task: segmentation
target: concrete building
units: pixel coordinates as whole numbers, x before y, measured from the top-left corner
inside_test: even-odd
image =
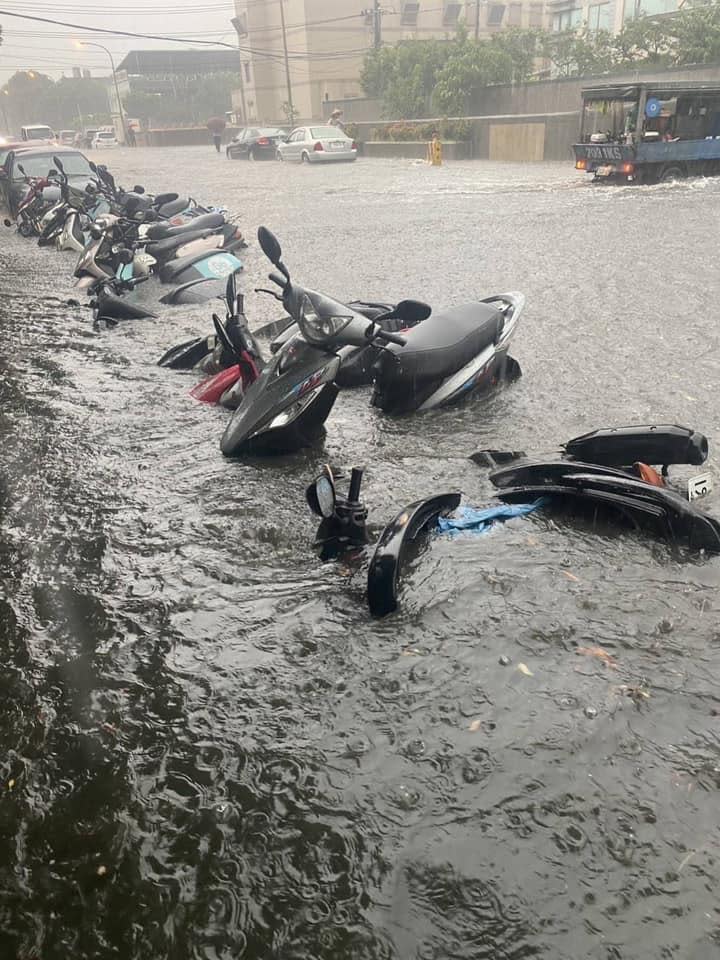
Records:
[[[194,78],[203,77],[216,73],[238,73],[238,54],[231,49],[176,49],[172,50],[132,50],[123,58],[116,68],[117,88],[123,101],[131,94],[137,92],[155,95],[159,98],[170,93],[174,95],[183,90],[186,83]],[[108,90],[111,111],[117,129],[120,125],[120,109],[114,83],[110,80]]]
[[[376,26],[372,0],[235,0],[242,66],[243,88],[233,100],[238,119],[243,119],[243,99],[248,120],[273,122],[287,119],[289,97],[283,43],[281,3],[285,21],[292,102],[298,119],[322,118],[322,101],[363,96],[360,75],[365,53],[373,46]],[[461,22],[465,22],[471,32],[483,37],[508,27],[533,27],[545,29],[551,25],[544,0],[511,0],[502,3],[491,0],[396,0],[381,4],[380,31],[383,43],[392,44],[405,39],[452,38]]]

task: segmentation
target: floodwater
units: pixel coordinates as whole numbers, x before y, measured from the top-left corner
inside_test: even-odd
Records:
[[[210,329],[208,309],[182,310],[159,320],[94,332],[86,309],[67,305],[73,258],[38,248],[7,231],[0,241],[0,420],[0,579],[0,957],[27,960],[239,960],[586,960],[705,960],[720,955],[720,626],[720,559],[688,558],[637,534],[594,531],[558,516],[513,521],[489,536],[436,540],[408,572],[399,613],[375,623],[364,606],[362,575],[318,563],[310,549],[316,524],[304,505],[304,486],[324,462],[367,467],[365,497],[376,528],[420,495],[459,489],[473,506],[490,502],[487,474],[466,458],[481,447],[551,453],[564,440],[595,427],[651,421],[692,425],[720,444],[718,323],[720,180],[637,188],[591,189],[566,165],[460,164],[437,169],[394,160],[327,168],[229,162],[208,147],[107,154],[119,183],[185,191],[235,212],[250,238],[262,222],[277,232],[296,278],[342,298],[424,298],[438,307],[512,288],[525,292],[529,305],[513,351],[525,377],[488,400],[396,422],[368,407],[369,390],[340,395],[322,448],[276,462],[229,462],[218,453],[226,412],[196,405],[187,395],[194,377],[157,368],[156,360],[171,343]],[[246,252],[247,311],[253,326],[277,315],[273,301],[254,294],[269,268],[254,242]]]

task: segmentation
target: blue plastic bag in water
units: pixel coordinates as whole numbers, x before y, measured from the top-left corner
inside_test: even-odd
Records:
[[[468,506],[460,507],[452,517],[441,517],[437,520],[440,532],[447,533],[453,536],[463,532],[478,534],[487,533],[496,523],[505,521],[509,519],[526,516],[536,511],[546,504],[548,498],[542,497],[532,503],[524,504],[500,504],[489,508],[479,509]]]

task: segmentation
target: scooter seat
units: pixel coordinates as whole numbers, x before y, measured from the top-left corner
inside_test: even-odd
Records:
[[[206,229],[217,230],[225,224],[225,217],[219,213],[210,213],[196,217],[185,223],[174,226],[163,223],[155,223],[147,229],[147,238],[154,241],[189,233],[199,229]]]
[[[200,229],[193,231],[187,231],[177,236],[171,236],[155,242],[148,243],[145,248],[147,253],[157,259],[161,259],[180,247],[192,241],[205,238],[206,237],[212,235],[213,231],[208,229]]]
[[[159,207],[158,212],[161,217],[169,218],[181,213],[189,207],[189,201],[185,198],[180,198],[164,204]]]
[[[382,352],[377,365],[377,379],[380,383],[386,377],[396,380],[432,380],[449,376],[457,372],[488,347],[497,342],[504,328],[504,315],[494,307],[484,303],[475,302],[463,305],[441,313],[433,314],[421,323],[404,333],[405,346],[391,344]]]

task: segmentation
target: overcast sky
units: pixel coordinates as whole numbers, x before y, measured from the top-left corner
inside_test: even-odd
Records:
[[[96,27],[236,43],[238,39],[229,21],[235,12],[233,0],[145,0],[120,0],[120,4],[111,0],[47,0],[0,0],[0,9]],[[100,49],[78,49],[73,42],[78,39],[96,40],[111,50],[117,64],[130,49],[182,48],[183,44],[99,35],[0,14],[0,24],[3,30],[3,42],[0,48],[0,85],[18,70],[36,69],[52,76],[71,75],[73,66],[90,69],[94,76],[108,75],[109,70],[108,56]]]

